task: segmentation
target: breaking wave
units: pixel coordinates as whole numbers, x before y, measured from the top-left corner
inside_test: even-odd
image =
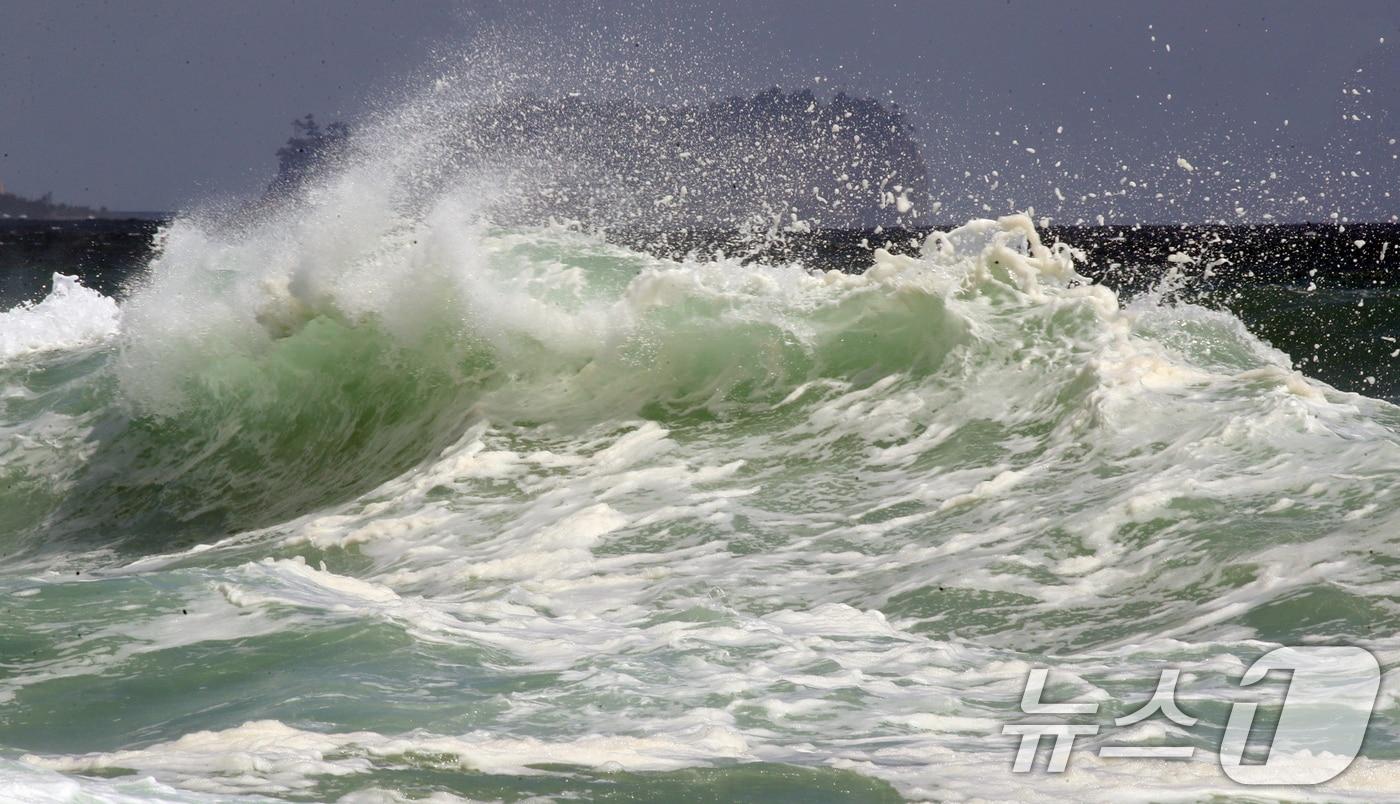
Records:
[[[386,150],[373,139],[298,197],[233,223],[189,217],[167,226],[145,280],[119,305],[60,276],[46,301],[0,314],[0,552],[12,568],[0,577],[27,653],[0,672],[0,776],[19,788],[104,798],[260,795],[332,798],[367,789],[489,797],[574,794],[620,783],[646,791],[725,789],[735,779],[862,797],[1020,797],[1045,791],[1006,771],[1011,749],[998,728],[1015,715],[1026,668],[1054,661],[1071,692],[1107,700],[1171,663],[1187,669],[1198,704],[1268,645],[1330,635],[1368,645],[1391,667],[1400,656],[1392,629],[1400,497],[1400,408],[1313,381],[1231,315],[1146,294],[1129,304],[1076,273],[1073,244],[1044,242],[1027,215],[975,221],[928,237],[916,255],[873,249],[864,270],[848,273],[714,255],[670,259],[619,245],[589,227],[493,216],[519,190],[520,173],[443,165],[439,114],[390,128],[435,133]],[[1213,764],[1143,765],[1131,777],[1089,758],[1064,779],[1063,798],[1108,797],[1122,783],[1166,796],[1228,791]],[[1395,696],[1387,687],[1372,729],[1379,748],[1328,795],[1394,790]],[[94,702],[88,715],[130,733],[54,726],[77,694]],[[1224,725],[1208,710],[1201,747]]]

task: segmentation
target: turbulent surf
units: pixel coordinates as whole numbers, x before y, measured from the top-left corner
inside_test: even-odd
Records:
[[[165,226],[149,270],[119,303],[58,275],[48,299],[0,313],[0,582],[6,610],[0,638],[0,780],[17,795],[112,800],[336,799],[733,796],[756,788],[800,800],[1107,798],[1128,781],[1147,798],[1222,795],[1233,789],[1204,748],[1218,745],[1228,712],[1214,702],[1254,658],[1281,643],[1361,644],[1394,665],[1400,496],[1400,407],[1314,381],[1230,313],[1147,293],[1130,300],[1082,277],[1073,243],[1044,240],[1029,215],[977,220],[927,236],[910,255],[874,247],[855,273],[721,255],[657,256],[586,226],[493,214],[516,170],[447,169],[416,133],[405,147],[365,145],[297,199],[233,224],[190,215]],[[1085,751],[1052,787],[1009,771],[1028,669],[1051,666],[1056,698],[1130,702],[1145,699],[1165,666],[1184,669],[1177,700],[1202,721],[1192,732],[1147,722],[1113,736],[1118,743],[1200,745],[1197,761],[1118,764]],[[1360,760],[1319,794],[1331,799],[1397,794],[1400,714],[1388,677]]]

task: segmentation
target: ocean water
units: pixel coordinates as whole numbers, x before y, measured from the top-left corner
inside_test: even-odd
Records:
[[[1400,796],[1400,710],[1392,668],[1400,658],[1400,407],[1314,379],[1307,363],[1262,341],[1236,315],[1159,290],[1127,298],[1083,279],[1070,244],[1045,241],[1028,215],[979,220],[928,236],[911,255],[874,249],[856,274],[725,258],[659,257],[568,226],[494,223],[467,182],[401,204],[376,164],[343,173],[298,203],[234,227],[187,216],[165,226],[144,278],[118,302],[60,274],[47,298],[0,314],[0,798],[23,801],[769,800],[1365,800]],[[1282,645],[1362,645],[1386,670],[1360,758],[1322,787],[1241,788],[1215,758],[1240,678],[1257,658]],[[1097,702],[1100,733],[1080,738],[1066,773],[1013,772],[1023,692],[1032,669],[1050,670],[1047,699]],[[1198,721],[1188,727],[1157,718],[1114,729],[1112,719],[1138,709],[1168,667],[1181,670],[1176,701]],[[1101,758],[1098,747],[1194,746],[1190,760]],[[1400,336],[1400,318],[1370,322],[1376,339]],[[1307,294],[1286,297],[1309,322]],[[1396,298],[1368,290],[1373,309]]]
[[[60,277],[48,299],[0,317],[4,444],[0,773],[10,797],[125,801],[548,796],[810,800],[1180,797],[1237,792],[1212,761],[1099,761],[1089,741],[1063,777],[1010,772],[1020,695],[1030,667],[1051,667],[1063,697],[1142,699],[1167,665],[1185,670],[1178,700],[1203,722],[1184,736],[1204,751],[1221,735],[1220,690],[1274,645],[1360,643],[1394,664],[1400,408],[1311,380],[1228,313],[1142,298],[1126,306],[1106,288],[1079,282],[1067,250],[1044,246],[1028,218],[977,221],[929,239],[918,257],[877,252],[863,275],[656,258],[565,229],[505,230],[449,221],[448,210],[426,222],[352,223],[314,238],[220,240],[189,222],[171,224],[148,284],[120,304]],[[1328,799],[1396,793],[1396,705],[1387,683],[1361,760],[1322,792]],[[1175,736],[1171,727],[1127,735],[1145,745]]]

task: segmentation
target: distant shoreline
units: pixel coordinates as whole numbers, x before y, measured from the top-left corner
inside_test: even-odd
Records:
[[[1332,287],[1372,288],[1393,286],[1400,275],[1400,223],[1328,223],[1210,224],[1077,226],[1053,224],[1040,230],[1045,242],[1063,241],[1083,253],[1082,274],[1118,288],[1140,290],[1154,285],[1171,266],[1193,266],[1217,284],[1289,283],[1304,286],[1317,281]],[[24,284],[23,298],[46,291],[49,274],[56,270],[79,275],[102,286],[103,292],[120,292],[121,279],[142,269],[157,246],[157,233],[173,216],[133,212],[141,217],[55,220],[0,218],[0,283],[14,289]],[[920,226],[879,230],[834,228],[778,233],[767,241],[730,229],[688,229],[677,231],[614,229],[604,232],[606,240],[663,258],[682,259],[691,253],[706,258],[721,252],[742,262],[801,263],[812,268],[858,272],[866,268],[876,247],[903,253],[916,252],[930,232],[954,227]]]
[[[1059,223],[1051,221],[1050,226],[1035,226],[1043,231],[1121,231],[1166,230],[1275,231],[1302,230],[1347,230],[1351,228],[1392,227],[1400,226],[1396,221],[1382,220],[1353,220],[1342,223],[1332,220],[1306,220],[1284,221],[1271,220],[1266,223],[1220,223],[1216,221],[1144,221],[1140,223]],[[53,217],[36,217],[0,215],[0,227],[34,224],[77,223],[119,223],[123,221],[171,221],[179,217],[179,213],[144,210],[130,210],[130,212],[113,212],[99,216]],[[893,238],[899,233],[922,233],[926,235],[932,231],[950,231],[967,222],[949,220],[942,223],[902,227],[888,227],[885,231]],[[825,231],[829,233],[855,232],[868,233],[875,227],[813,227],[811,231]],[[665,235],[665,230],[637,232],[643,235]],[[729,230],[693,228],[694,233]]]
[[[25,215],[0,214],[0,225],[25,224],[78,223],[93,221],[107,222],[128,221],[160,221],[171,220],[176,217],[176,213],[149,211],[115,211],[100,215],[36,217]]]
[[[1218,221],[1200,221],[1188,222],[1155,220],[1129,223],[1063,223],[1052,221],[1048,226],[1036,225],[1040,230],[1071,231],[1142,230],[1149,229],[1283,231],[1293,229],[1349,229],[1357,227],[1395,227],[1397,222],[1384,220],[1318,221],[1310,220],[1253,222],[1245,223],[1222,223]],[[41,217],[0,214],[0,227],[16,224],[35,224],[140,221],[170,221],[180,216],[177,212],[139,211],[115,211],[98,215]],[[956,221],[950,220],[939,223],[887,228],[888,232],[914,232],[949,231],[965,223],[967,219]],[[813,227],[813,231],[837,232],[848,231],[871,231],[871,227]],[[665,230],[643,232],[649,235],[665,234]],[[703,228],[684,227],[697,232],[708,231]]]

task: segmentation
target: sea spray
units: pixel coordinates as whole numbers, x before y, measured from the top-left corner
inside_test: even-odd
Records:
[[[725,774],[854,791],[882,779],[904,795],[1025,794],[998,726],[1014,719],[1026,668],[1051,661],[1081,695],[1132,695],[1165,661],[1191,669],[1188,703],[1218,690],[1260,647],[1332,627],[1394,661],[1382,603],[1390,584],[1375,562],[1393,553],[1400,416],[1388,404],[1334,391],[1305,377],[1227,314],[1144,299],[1125,310],[1107,289],[1080,280],[1067,247],[1043,244],[1027,217],[977,222],[930,237],[917,257],[877,253],[863,275],[657,258],[570,230],[474,227],[446,212],[395,231],[365,280],[395,269],[434,279],[433,293],[358,294],[355,260],[291,260],[294,271],[344,271],[335,282],[267,283],[262,269],[190,279],[183,302],[239,305],[192,325],[143,342],[162,278],[133,299],[118,343],[86,371],[140,434],[109,488],[134,524],[116,529],[95,501],[86,528],[50,542],[31,528],[20,575],[7,576],[17,628],[35,651],[0,687],[9,704],[0,742],[28,752],[14,774],[137,772],[182,790],[332,797],[345,790],[413,783],[472,796],[557,789],[544,760],[589,767],[569,788],[727,784]],[[1139,788],[1207,793],[1229,789],[1213,764],[1135,775]],[[109,702],[83,710],[151,736],[134,746],[117,733],[54,728],[72,695]],[[177,516],[237,503],[255,512],[288,505],[265,527],[231,530]],[[1065,779],[1066,797],[1091,797],[1120,772],[1089,755]],[[1364,758],[1330,790],[1385,790],[1389,760]],[[140,691],[148,672],[194,664],[209,670],[167,672],[162,708]],[[206,242],[174,231],[164,259],[198,257]],[[194,355],[164,388],[158,354]],[[82,472],[113,454],[100,430]],[[1374,732],[1389,740],[1394,709],[1385,696]],[[65,597],[63,624],[42,625],[55,594]],[[234,445],[262,445],[242,477]],[[443,421],[437,446],[411,427]],[[788,776],[787,765],[829,769],[814,777]],[[736,762],[713,777],[675,775]],[[268,670],[278,683],[244,686]]]
[[[1281,643],[1363,644],[1391,668],[1400,657],[1392,616],[1400,520],[1400,409],[1313,380],[1230,314],[1147,293],[1130,304],[1080,275],[1073,251],[1018,214],[935,232],[905,256],[876,248],[857,273],[731,256],[671,255],[620,246],[595,227],[518,216],[570,152],[567,141],[517,154],[476,147],[480,113],[517,94],[512,81],[473,83],[450,75],[360,132],[335,168],[273,204],[232,217],[189,215],[168,225],[146,276],[120,306],[75,286],[5,316],[22,348],[0,360],[1,491],[0,778],[9,790],[110,800],[215,797],[729,797],[760,789],[796,799],[1119,799],[1125,786],[1152,798],[1236,795],[1212,756],[1229,715],[1221,704],[1250,662]],[[1051,781],[1010,771],[1029,671],[1050,667],[1055,699],[1098,702],[1105,725],[1148,696],[1165,667],[1182,669],[1178,701],[1200,722],[1191,732],[1155,723],[1084,739],[1068,773]],[[1399,736],[1394,681],[1385,679],[1362,758],[1318,795],[1331,798],[1394,796]],[[1107,743],[1193,745],[1192,761],[1111,762],[1095,751]],[[800,223],[762,209],[750,233],[765,238]]]

